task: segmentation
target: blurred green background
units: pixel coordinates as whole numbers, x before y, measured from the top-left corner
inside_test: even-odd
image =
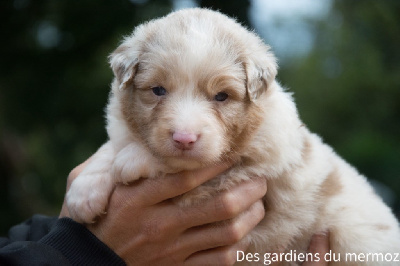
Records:
[[[270,44],[280,60],[279,80],[294,93],[301,117],[309,128],[317,133],[341,155],[368,177],[398,215],[400,206],[400,1],[349,0],[335,1],[292,0],[212,1],[177,0],[173,1],[158,0],[84,0],[78,1],[56,0],[5,0],[0,3],[1,42],[0,50],[0,234],[4,234],[9,226],[29,217],[34,213],[57,215],[63,200],[66,178],[70,170],[90,156],[107,138],[104,128],[104,109],[112,77],[106,58],[117,46],[123,35],[128,35],[136,24],[168,13],[174,9],[193,6],[211,7],[238,18],[242,23],[256,30]]]

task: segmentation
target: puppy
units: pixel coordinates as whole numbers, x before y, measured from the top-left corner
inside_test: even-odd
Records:
[[[107,109],[107,130],[110,140],[101,147],[88,166],[73,183],[67,195],[67,203],[73,219],[83,223],[89,223],[106,209],[109,195],[117,182],[127,183],[142,177],[158,177],[164,174],[202,167],[225,160],[236,160],[237,164],[225,173],[183,196],[179,203],[189,205],[199,203],[204,199],[211,197],[219,190],[228,189],[235,183],[255,177],[265,177],[268,184],[268,192],[264,199],[266,216],[248,237],[253,242],[249,252],[262,254],[277,251],[284,247],[289,251],[305,252],[313,233],[329,230],[331,252],[343,254],[340,265],[354,265],[358,263],[344,261],[345,253],[371,253],[394,254],[400,251],[400,235],[398,223],[390,210],[375,193],[364,177],[337,155],[314,134],[310,133],[300,120],[291,94],[285,91],[275,79],[277,72],[276,60],[269,47],[262,42],[260,38],[223,14],[206,9],[186,9],[138,26],[110,56],[110,63],[115,75]],[[362,265],[394,265],[375,260]],[[297,262],[286,262],[291,266]]]

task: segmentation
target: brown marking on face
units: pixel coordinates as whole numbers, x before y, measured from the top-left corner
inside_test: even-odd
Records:
[[[243,129],[237,136],[233,136],[235,140],[233,140],[236,144],[239,151],[245,147],[248,141],[252,138],[262,122],[263,121],[261,108],[256,105],[252,102],[251,101],[247,101],[243,104],[245,104],[246,114],[241,122],[246,125]]]
[[[135,88],[131,87],[121,93],[121,99],[120,97],[121,105],[121,109],[123,117],[123,118],[126,122],[127,125],[131,132],[132,133],[136,136],[138,135],[137,129],[140,128],[136,119],[135,118],[134,114],[137,107],[135,103]]]
[[[199,82],[198,87],[206,87],[202,89],[207,93],[209,93],[210,99],[214,100],[213,99],[217,93],[224,92],[229,95],[229,100],[243,101],[245,99],[246,93],[244,85],[244,80],[243,82],[244,77],[243,73],[238,73],[237,69],[232,70],[233,73],[223,73],[221,70],[219,75],[211,74],[204,77]]]
[[[222,159],[232,158],[233,155],[240,153],[259,127],[262,121],[262,109],[251,101],[246,93],[245,78],[245,71],[241,65],[233,61],[232,64],[236,66],[230,70],[225,69],[216,71],[211,71],[212,74],[203,78],[202,83],[207,85],[202,90],[207,93],[208,98],[214,102],[215,112],[214,112],[219,124],[224,128],[224,137],[227,143],[227,147],[223,155]],[[227,100],[223,102],[218,102],[213,99],[215,95],[220,92],[224,92],[228,94]]]
[[[320,190],[321,196],[326,197],[331,197],[340,194],[343,189],[343,186],[340,181],[340,175],[336,167],[326,178],[321,185]]]

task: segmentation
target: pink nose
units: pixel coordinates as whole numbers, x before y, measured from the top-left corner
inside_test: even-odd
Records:
[[[199,136],[193,133],[181,132],[174,132],[172,138],[173,138],[175,147],[182,150],[187,150],[192,149],[192,148],[194,144],[197,141],[198,137]]]

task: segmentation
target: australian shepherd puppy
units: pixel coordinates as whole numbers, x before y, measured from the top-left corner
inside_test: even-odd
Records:
[[[73,183],[67,195],[67,203],[72,217],[79,222],[87,223],[106,210],[108,198],[117,182],[127,183],[142,177],[160,177],[164,174],[203,167],[225,160],[233,160],[237,163],[228,171],[194,190],[182,196],[179,202],[186,205],[197,204],[236,183],[256,177],[265,177],[268,184],[268,191],[264,199],[266,216],[248,237],[253,241],[249,252],[273,252],[285,247],[289,251],[305,252],[313,233],[330,230],[330,247],[334,253],[362,253],[400,253],[400,238],[399,225],[391,211],[376,194],[365,178],[341,158],[316,135],[310,132],[300,120],[292,97],[275,79],[278,70],[275,56],[256,34],[247,30],[234,20],[218,12],[202,9],[185,9],[138,26],[110,56],[110,63],[115,75],[107,109],[107,130],[110,140],[103,145],[87,167]],[[368,261],[361,265],[397,265],[380,261]],[[337,265],[360,265],[356,262],[342,261]]]

